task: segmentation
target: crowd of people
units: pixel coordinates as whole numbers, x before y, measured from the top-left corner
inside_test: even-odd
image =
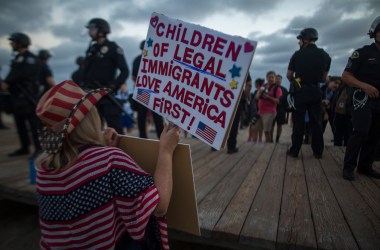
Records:
[[[37,177],[37,189],[39,196],[40,221],[42,232],[41,249],[50,249],[65,246],[82,249],[101,245],[105,248],[126,249],[168,249],[165,215],[170,200],[172,188],[172,157],[179,140],[179,127],[169,129],[159,114],[152,113],[157,135],[160,139],[159,154],[154,175],[150,176],[127,154],[116,148],[120,136],[134,127],[134,112],[136,112],[140,138],[148,138],[146,122],[149,110],[131,99],[131,94],[126,87],[126,80],[130,73],[122,48],[106,37],[112,31],[107,21],[100,18],[93,18],[85,25],[92,41],[84,56],[76,59],[78,68],[72,75],[72,79],[56,84],[48,63],[51,53],[42,49],[36,56],[28,50],[32,41],[25,33],[12,33],[9,38],[15,57],[12,61],[10,71],[1,84],[2,111],[13,112],[21,147],[8,155],[11,157],[30,154],[29,148],[32,140],[35,150],[30,158],[36,159]],[[377,130],[380,124],[380,16],[373,21],[368,34],[375,42],[353,52],[341,77],[328,75],[332,57],[324,50],[317,47],[318,33],[314,28],[303,29],[297,37],[300,48],[291,56],[286,77],[290,83],[290,89],[282,87],[282,76],[268,70],[266,79],[256,78],[253,93],[250,74],[248,73],[243,94],[239,103],[227,142],[227,154],[237,153],[237,136],[239,127],[249,129],[248,142],[279,143],[283,125],[289,123],[292,127],[291,144],[286,156],[297,158],[304,142],[310,143],[315,158],[322,159],[324,147],[323,134],[327,126],[332,127],[334,146],[347,146],[344,161],[343,178],[350,181],[355,180],[354,171],[375,178],[380,178],[380,174],[372,168],[380,142],[380,134]],[[95,219],[104,217],[111,218],[104,222],[108,233],[99,235]],[[136,80],[141,55],[133,61],[132,80]],[[78,199],[77,192],[85,194],[87,200]],[[7,129],[0,118],[0,128]],[[139,45],[142,50],[145,41]],[[28,138],[30,128],[32,139]]]

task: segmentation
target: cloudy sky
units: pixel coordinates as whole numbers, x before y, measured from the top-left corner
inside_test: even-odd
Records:
[[[331,75],[341,75],[348,58],[354,49],[372,42],[366,34],[372,21],[380,14],[380,0],[316,0],[312,1],[296,0],[138,0],[113,0],[109,1],[93,0],[53,0],[49,1],[37,0],[0,0],[0,64],[2,68],[1,76],[5,77],[9,70],[9,62],[13,56],[7,39],[12,32],[23,32],[29,35],[32,40],[31,51],[37,53],[39,49],[48,49],[54,54],[50,62],[57,82],[70,78],[71,73],[75,70],[76,66],[74,61],[77,56],[83,55],[90,41],[84,27],[91,18],[100,17],[109,21],[112,32],[108,38],[117,42],[124,50],[130,70],[133,59],[140,53],[138,48],[140,41],[145,39],[150,18],[152,12],[158,12],[174,18],[208,27],[230,35],[237,35],[257,41],[258,45],[250,70],[252,78],[265,77],[266,71],[273,70],[285,76],[290,57],[298,47],[296,36],[304,27],[313,27],[317,29],[320,37],[316,44],[328,52],[332,58]],[[131,85],[132,81],[130,76],[126,81]],[[284,80],[284,86],[289,84]]]

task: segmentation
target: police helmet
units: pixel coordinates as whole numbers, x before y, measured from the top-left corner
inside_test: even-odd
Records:
[[[47,59],[51,57],[51,53],[47,50],[42,49],[42,50],[39,51],[38,56],[39,58],[43,59]]]
[[[82,65],[84,62],[84,57],[82,56],[80,56],[76,58],[76,64],[78,65]]]
[[[140,42],[140,48],[139,46],[140,50],[142,50],[144,49],[145,41],[145,40],[144,40]]]
[[[380,30],[380,16],[378,16],[372,23],[369,30],[368,34],[370,38],[374,38],[376,33],[376,32]]]
[[[99,18],[94,18],[92,19],[91,19],[86,27],[86,28],[90,28],[94,27],[98,29],[98,32],[105,34],[111,33],[111,30],[109,25],[107,21],[103,19]]]
[[[18,44],[19,46],[23,48],[27,48],[31,43],[31,41],[29,37],[25,34],[23,33],[18,32],[11,34],[11,36],[7,39],[14,42]]]
[[[297,37],[297,39],[304,39],[313,41],[317,41],[318,39],[318,33],[316,29],[312,28],[304,28]]]

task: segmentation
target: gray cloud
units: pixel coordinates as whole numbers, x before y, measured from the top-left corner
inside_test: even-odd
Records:
[[[58,39],[65,39],[64,43],[51,49],[54,56],[50,63],[58,80],[66,79],[76,67],[74,62],[76,57],[84,54],[89,42],[89,37],[80,35],[83,31],[86,24],[96,13],[100,13],[99,17],[105,18],[110,22],[112,31],[110,39],[115,41],[124,49],[130,68],[134,57],[141,52],[138,48],[141,38],[137,37],[116,35],[122,21],[137,25],[148,23],[151,13],[155,11],[174,18],[178,18],[189,22],[200,23],[215,14],[222,14],[226,15],[237,12],[245,14],[254,22],[262,18],[268,18],[272,12],[283,0],[258,1],[244,0],[239,1],[233,0],[208,1],[200,0],[187,1],[179,0],[135,1],[115,0],[106,2],[98,0],[88,1],[83,0],[71,1],[58,0],[46,1],[39,0],[29,1],[25,0],[13,1],[0,0],[0,37],[6,37],[13,31],[23,31],[30,34],[44,30],[49,31]],[[262,35],[258,30],[252,30],[248,37],[266,46],[258,46],[251,68],[252,78],[265,77],[266,71],[273,70],[285,76],[290,57],[298,47],[296,36],[303,27],[314,27],[318,30],[320,38],[316,44],[325,49],[333,59],[330,73],[339,75],[343,70],[351,51],[366,44],[371,43],[366,34],[371,23],[378,14],[380,7],[380,1],[374,0],[366,0],[360,1],[352,0],[342,1],[344,0],[332,1],[322,0],[313,12],[293,17],[283,29],[274,31],[270,34]],[[11,53],[10,49],[0,49],[0,63],[3,67],[2,76],[6,75]],[[54,9],[60,9],[63,14],[63,22],[53,22],[55,16]]]

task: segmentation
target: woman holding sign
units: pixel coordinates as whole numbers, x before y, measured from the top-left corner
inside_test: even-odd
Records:
[[[118,136],[114,129],[108,129],[102,132],[100,126],[100,119],[95,104],[110,91],[106,89],[96,89],[86,94],[77,84],[71,81],[65,81],[52,88],[42,96],[37,106],[36,112],[44,126],[40,138],[44,152],[37,160],[37,183],[41,236],[40,249],[56,249],[60,248],[81,249],[169,249],[165,215],[170,201],[172,188],[172,157],[179,140],[179,131],[178,127],[168,130],[167,125],[161,135],[155,174],[151,176],[138,166],[136,162],[127,154],[114,146],[118,145]]]

